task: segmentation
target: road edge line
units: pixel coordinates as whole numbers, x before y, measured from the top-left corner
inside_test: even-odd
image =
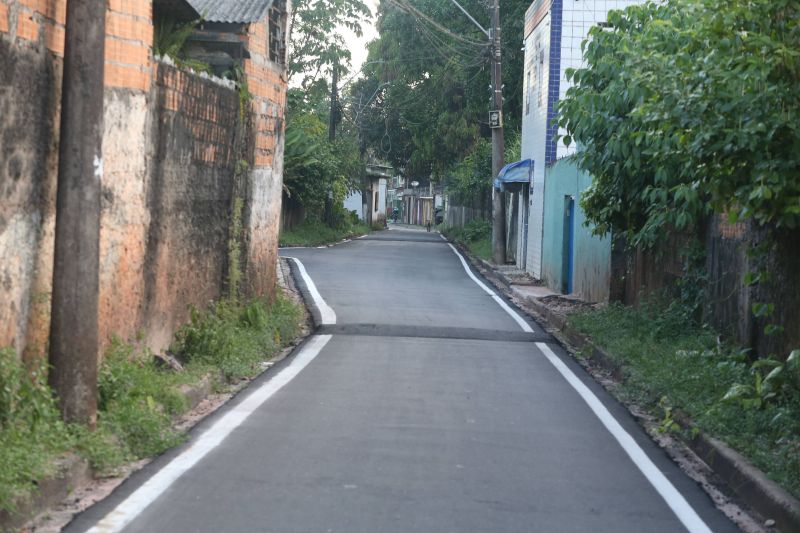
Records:
[[[336,313],[324,300],[318,290],[315,284],[302,263],[298,258],[286,256],[285,258],[293,260],[295,263],[311,298],[320,315],[320,320],[318,326],[325,325],[335,325],[337,320]]]
[[[178,479],[214,449],[231,433],[266,401],[291,381],[307,366],[312,362],[331,339],[332,335],[315,335],[310,338],[290,364],[256,389],[239,404],[235,406],[205,431],[187,448],[163,467],[87,531],[87,533],[112,533],[120,531],[134,520]]]
[[[600,400],[567,366],[552,350],[546,343],[536,342],[537,347],[584,401],[607,430],[617,441],[632,461],[663,499],[683,525],[692,533],[711,533],[711,530],[700,517],[691,505],[667,478],[626,430],[621,425]]]
[[[459,259],[464,269],[470,278],[494,300],[525,332],[530,333],[534,332],[533,328],[516,312],[495,292],[488,287],[488,286],[478,279],[469,267],[465,259],[452,244],[448,242],[448,245]]]

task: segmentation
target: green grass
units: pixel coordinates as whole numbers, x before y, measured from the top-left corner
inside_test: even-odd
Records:
[[[439,226],[439,231],[450,239],[464,245],[468,249],[476,256],[486,261],[491,261],[492,257],[491,232],[491,226],[489,221],[483,220],[474,220],[462,228],[445,226]]]
[[[369,226],[360,223],[356,224],[346,224],[338,228],[331,228],[321,222],[309,219],[305,221],[291,230],[282,232],[279,239],[279,244],[281,247],[302,246],[317,246],[337,242],[347,238],[359,235],[366,234],[370,232]]]
[[[36,486],[34,481],[55,473],[54,461],[57,457],[69,450],[72,444],[72,439],[67,427],[61,421],[52,395],[41,372],[30,372],[21,364],[13,350],[4,348],[0,353],[0,509],[14,513],[20,501],[28,498]]]
[[[770,477],[800,498],[800,391],[787,389],[779,398],[757,405],[722,399],[733,385],[753,383],[756,376],[744,352],[717,344],[717,335],[708,328],[698,326],[684,316],[676,306],[669,307],[653,304],[636,309],[613,304],[603,309],[577,313],[569,317],[570,324],[590,337],[622,368],[624,380],[618,392],[623,400],[644,406],[664,420],[664,429],[672,427],[671,414],[675,409],[685,414],[703,431],[726,442],[747,457]]]
[[[261,363],[275,355],[298,335],[302,319],[302,310],[281,294],[272,303],[258,299],[247,303],[219,302],[206,312],[193,311],[191,321],[178,332],[173,350],[185,363],[183,372],[168,371],[155,365],[150,352],[116,340],[112,342],[99,369],[98,384],[98,420],[96,430],[92,432],[84,427],[62,424],[50,389],[39,375],[32,376],[23,367],[13,350],[0,350],[0,509],[14,512],[20,500],[29,497],[36,489],[36,481],[54,473],[55,459],[71,450],[87,458],[100,475],[112,475],[121,466],[130,461],[160,454],[183,440],[183,435],[174,429],[174,419],[188,409],[187,399],[180,391],[180,386],[196,382],[204,376],[221,376],[221,385],[256,375],[262,370]]]

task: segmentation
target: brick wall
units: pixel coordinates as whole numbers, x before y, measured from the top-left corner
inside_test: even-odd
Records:
[[[107,87],[130,89],[148,91],[151,85],[152,58],[151,49],[153,41],[152,2],[143,0],[109,0],[106,19],[105,68],[105,83]]]
[[[253,169],[251,173],[249,189],[252,199],[248,215],[248,230],[249,240],[247,264],[247,277],[250,290],[255,294],[269,294],[275,282],[275,269],[282,194],[284,126],[287,83],[284,67],[269,60],[268,39],[268,25],[266,19],[259,23],[249,25],[246,39],[252,57],[244,62],[250,92],[253,96],[252,106],[253,118],[252,130],[253,144]]]
[[[188,319],[190,305],[202,308],[223,295],[227,271],[227,247],[236,162],[233,148],[238,119],[238,96],[234,88],[187,73],[165,64],[158,64],[156,71],[156,84],[151,135],[157,140],[151,160],[147,204],[150,220],[144,269],[145,306],[139,323],[146,330],[150,347],[162,348],[168,345],[175,330]]]
[[[165,348],[192,305],[202,306],[222,294],[226,272],[228,224],[238,155],[234,153],[233,138],[239,114],[238,97],[231,86],[154,62],[152,55],[153,29],[150,2],[142,0],[108,0],[106,54],[99,313],[100,336],[106,344],[113,334],[127,340],[144,331],[147,344],[156,351]],[[0,347],[11,346],[36,358],[45,354],[48,336],[53,253],[61,76],[64,48],[65,0],[0,0],[0,73],[0,105],[0,253],[4,259],[0,266]],[[282,185],[283,124],[286,87],[281,67],[268,61],[267,23],[253,24],[245,38],[254,52],[245,66],[253,96],[249,182],[243,187],[248,238],[247,274],[252,294],[269,295],[274,287],[278,223]]]

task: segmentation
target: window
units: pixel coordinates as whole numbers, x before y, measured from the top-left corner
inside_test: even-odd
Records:
[[[530,103],[532,96],[532,89],[533,91],[531,80],[531,72],[529,69],[527,73],[526,88],[526,94],[525,113],[526,115],[530,113]]]
[[[268,39],[269,59],[274,62],[284,66],[286,65],[286,25],[287,21],[286,4],[286,0],[275,0],[269,12],[269,35]]]
[[[374,211],[378,211],[379,209],[379,204],[378,206],[379,199],[379,195],[378,191],[375,191],[374,194],[374,198],[373,209]]]

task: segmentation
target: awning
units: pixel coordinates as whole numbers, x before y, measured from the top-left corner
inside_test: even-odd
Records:
[[[522,184],[530,183],[530,175],[533,169],[534,162],[529,158],[524,160],[509,164],[503,167],[495,180],[493,184],[495,188],[504,191],[510,191],[515,192],[519,190]]]

